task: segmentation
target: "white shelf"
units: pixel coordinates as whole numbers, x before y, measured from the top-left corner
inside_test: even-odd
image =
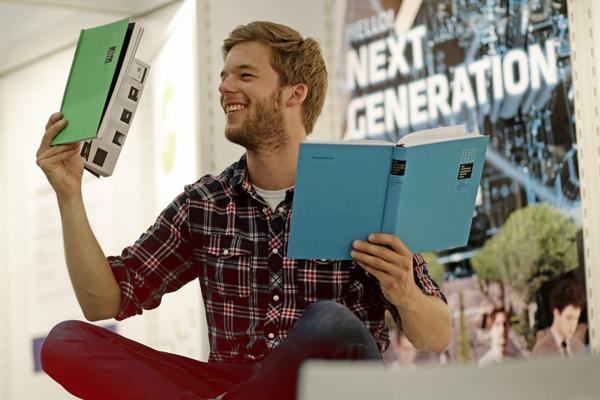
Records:
[[[570,38],[574,88],[579,171],[581,187],[581,207],[584,243],[589,331],[592,350],[595,354],[600,354],[600,319],[598,315],[600,311],[600,116],[600,24],[600,3],[596,0],[568,0]]]

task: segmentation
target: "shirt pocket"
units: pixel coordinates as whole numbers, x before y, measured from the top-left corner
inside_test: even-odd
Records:
[[[353,267],[352,263],[339,260],[306,260],[298,266],[297,272],[298,292],[306,301],[313,302],[325,300],[342,301],[347,295],[351,280],[351,271]]]
[[[226,297],[248,297],[250,293],[250,270],[254,249],[254,245],[253,241],[234,235],[210,235],[207,239],[205,248],[206,256],[204,267],[205,276],[203,280],[209,290]]]

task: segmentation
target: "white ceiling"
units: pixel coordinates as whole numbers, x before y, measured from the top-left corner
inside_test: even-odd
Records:
[[[80,29],[111,22],[117,19],[130,16],[139,16],[166,5],[181,1],[173,0],[0,0],[0,77],[4,76],[24,65],[53,52],[76,43]]]

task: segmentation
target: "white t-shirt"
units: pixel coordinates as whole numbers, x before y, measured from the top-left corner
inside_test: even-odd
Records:
[[[286,193],[290,188],[283,189],[274,191],[261,189],[254,185],[252,185],[256,192],[258,194],[264,199],[273,211],[274,211],[277,206],[285,199]]]

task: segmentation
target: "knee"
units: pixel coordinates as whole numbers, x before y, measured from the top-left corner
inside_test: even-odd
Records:
[[[338,340],[354,338],[358,340],[370,339],[371,334],[363,323],[352,311],[342,304],[331,301],[322,301],[313,304],[309,307],[305,315],[306,321],[310,326],[310,330],[316,335],[320,337],[327,337],[336,343]]]
[[[81,339],[84,334],[87,332],[92,325],[82,321],[72,320],[67,320],[59,323],[52,328],[44,341],[43,348],[52,347],[76,340]]]
[[[59,363],[63,363],[66,357],[72,357],[77,354],[78,350],[75,345],[85,340],[85,335],[88,327],[91,325],[81,321],[69,320],[58,323],[51,329],[43,343],[41,350],[41,361],[43,370],[47,372]]]

